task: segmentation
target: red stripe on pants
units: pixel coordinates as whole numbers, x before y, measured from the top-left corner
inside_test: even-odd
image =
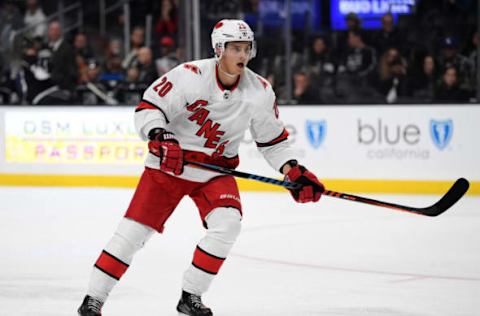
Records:
[[[223,258],[217,257],[206,252],[204,250],[197,246],[196,250],[195,250],[193,259],[192,264],[196,267],[205,272],[212,274],[217,274],[225,259]]]
[[[96,267],[110,276],[118,280],[119,280],[126,271],[128,269],[129,265],[121,261],[117,258],[105,251],[103,251],[95,263],[95,267]]]

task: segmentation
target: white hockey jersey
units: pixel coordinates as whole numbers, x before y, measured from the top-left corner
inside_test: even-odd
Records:
[[[288,134],[278,116],[278,111],[273,90],[270,84],[263,78],[247,68],[230,90],[226,90],[218,79],[218,66],[214,58],[183,63],[158,79],[145,90],[142,101],[137,108],[135,114],[135,126],[142,139],[146,140],[150,130],[158,127],[174,133],[183,150],[232,158],[237,156],[240,143],[247,129],[249,129],[260,151],[268,162],[275,170],[279,170],[284,163],[291,159],[297,159],[294,151],[288,144]],[[178,177],[188,180],[204,182],[219,174],[186,165],[183,174]],[[145,162],[146,167],[159,169],[159,158],[149,153]]]

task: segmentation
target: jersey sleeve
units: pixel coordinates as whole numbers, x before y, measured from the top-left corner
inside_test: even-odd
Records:
[[[163,128],[168,129],[167,125],[186,102],[184,91],[184,84],[186,78],[183,77],[189,75],[178,66],[173,69],[152,83],[145,91],[143,95],[142,100],[135,110],[135,128],[143,140],[147,140],[148,132],[154,128]]]
[[[258,112],[252,120],[250,127],[250,131],[256,143],[258,149],[272,168],[279,171],[282,166],[288,161],[294,159],[298,159],[294,150],[290,145],[288,138],[288,133],[283,123],[279,118],[279,113],[274,92],[269,85],[265,93],[263,103],[260,107]]]

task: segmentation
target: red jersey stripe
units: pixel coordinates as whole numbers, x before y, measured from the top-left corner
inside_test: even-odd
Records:
[[[151,110],[158,110],[162,113],[165,118],[166,122],[169,123],[169,122],[168,118],[163,110],[154,104],[149,102],[145,100],[142,100],[137,107],[136,106],[135,112],[137,112],[148,109]]]
[[[269,142],[265,143],[261,143],[257,142],[256,141],[257,147],[265,147],[272,146],[281,142],[287,139],[289,134],[287,130],[285,128],[280,135],[274,139]]]

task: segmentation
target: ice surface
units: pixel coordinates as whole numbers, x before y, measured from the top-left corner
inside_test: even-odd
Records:
[[[449,211],[436,218],[418,216],[367,205],[323,197],[321,203],[304,205],[294,203],[287,193],[242,193],[244,212],[243,231],[221,271],[204,300],[218,315],[373,315],[425,316],[432,315],[480,315],[480,197],[465,197]],[[115,229],[131,198],[133,189],[25,188],[0,187],[0,315],[74,315],[84,295],[92,265]],[[129,270],[114,290],[104,308],[104,315],[177,315],[175,308],[179,296],[182,274],[189,264],[196,242],[204,235],[200,220],[192,201],[185,199],[166,225],[165,234],[156,234],[136,256]],[[376,195],[380,199],[415,206],[427,206],[437,200],[439,196],[390,196]]]

